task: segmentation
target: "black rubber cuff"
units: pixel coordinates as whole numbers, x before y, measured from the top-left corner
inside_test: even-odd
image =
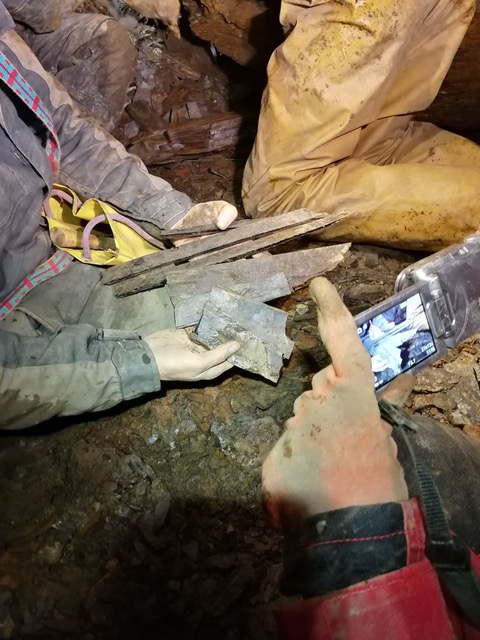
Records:
[[[398,503],[386,503],[359,507],[352,507],[320,514],[307,519],[300,528],[290,533],[285,542],[284,571],[281,582],[281,590],[286,595],[302,595],[306,597],[320,596],[401,568],[406,565],[407,547],[402,506]]]

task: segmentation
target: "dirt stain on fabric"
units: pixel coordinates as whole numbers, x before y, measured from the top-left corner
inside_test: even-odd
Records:
[[[286,439],[283,444],[283,450],[285,459],[286,458],[291,458],[293,454],[293,452],[290,439]]]

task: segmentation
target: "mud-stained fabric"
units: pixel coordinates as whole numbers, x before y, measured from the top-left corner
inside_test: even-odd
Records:
[[[59,27],[62,18],[69,10],[73,10],[79,4],[79,0],[4,0],[3,3],[15,21],[26,25],[34,31],[38,33],[43,33],[52,31]]]
[[[59,415],[71,415],[110,407],[123,400],[159,390],[160,382],[157,367],[149,347],[141,338],[150,332],[173,325],[171,306],[161,293],[150,296],[136,296],[127,302],[116,301],[111,290],[100,285],[101,270],[76,271],[79,266],[70,265],[65,271],[28,293],[17,308],[0,321],[0,426],[16,428],[32,425]],[[123,146],[92,120],[85,120],[62,85],[44,70],[32,51],[13,29],[14,23],[0,0],[0,50],[39,97],[50,115],[58,137],[60,156],[58,169],[50,163],[46,149],[48,130],[25,103],[5,84],[0,89],[0,191],[3,197],[0,212],[0,300],[6,298],[28,274],[51,257],[54,251],[41,215],[43,202],[50,192],[54,181],[67,185],[84,200],[93,197],[106,202],[135,220],[162,228],[170,227],[181,220],[193,205],[189,197],[175,190],[165,181],[149,174],[139,159],[127,153]]]
[[[17,97],[6,89],[0,92],[0,180],[3,201],[0,217],[0,295],[2,299],[17,286],[20,281],[54,253],[41,218],[42,205],[51,188],[53,181],[61,182],[74,190],[82,200],[95,197],[110,204],[118,210],[139,221],[152,223],[160,227],[170,227],[182,219],[193,204],[189,197],[175,190],[165,181],[149,174],[139,159],[127,153],[122,145],[93,122],[83,119],[62,85],[45,72],[32,52],[15,32],[8,30],[0,36],[0,49],[39,96],[51,115],[60,145],[60,170],[53,174],[44,146],[45,131],[33,125],[30,112]],[[0,33],[4,15],[0,4]]]
[[[63,272],[48,282],[40,284],[28,294],[17,307],[0,322],[0,428],[13,429],[28,427],[61,415],[65,416],[106,409],[126,400],[159,390],[161,384],[154,356],[142,337],[160,330],[174,327],[173,307],[163,288],[121,299],[115,298],[112,287],[104,286],[101,281],[102,271],[96,267],[74,262]]]
[[[475,11],[475,0],[295,0],[283,0],[280,18],[288,36],[271,57],[268,68],[268,86],[264,93],[257,137],[244,174],[243,197],[246,210],[251,217],[272,215],[301,207],[330,212],[346,209],[358,212],[357,216],[325,231],[323,238],[364,241],[433,250],[461,239],[480,225],[480,148],[473,143],[427,123],[412,122],[413,114],[426,108],[436,96]]]
[[[136,66],[136,51],[126,31],[119,22],[103,15],[93,14],[73,14],[65,16],[53,32],[39,34],[29,28],[17,27],[17,31],[32,49],[44,68],[58,79],[77,102],[83,114],[96,117],[107,130],[112,130],[119,120],[125,104],[127,91],[133,79]]]
[[[53,121],[49,112],[38,95],[3,53],[0,51],[0,82],[4,83],[7,92],[13,92],[30,111],[37,117],[44,126],[46,130],[44,138],[44,147],[51,166],[52,172],[58,171],[60,154],[59,143]]]
[[[38,266],[36,270],[24,279],[10,295],[0,303],[0,320],[5,318],[35,286],[50,279],[63,271],[73,260],[73,256],[59,249],[48,261]]]

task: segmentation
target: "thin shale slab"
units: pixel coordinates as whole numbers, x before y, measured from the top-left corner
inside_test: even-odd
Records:
[[[262,256],[255,259],[244,259],[228,263],[198,267],[193,266],[184,270],[174,270],[167,275],[167,291],[175,309],[175,319],[177,328],[196,325],[199,321],[205,304],[213,287],[228,290],[250,299],[265,302],[285,296],[315,276],[329,271],[342,262],[350,246],[349,244],[342,244],[297,251],[281,254]]]
[[[211,349],[230,340],[235,340],[241,344],[240,350],[228,359],[235,366],[259,375],[273,382],[278,382],[284,359],[289,359],[293,349],[293,342],[285,335],[288,313],[214,286],[204,307],[203,313],[194,335],[196,341]]]
[[[176,327],[181,328],[196,325],[199,321],[211,291],[215,287],[227,290],[249,299],[261,302],[265,302],[291,294],[292,290],[285,273],[274,273],[266,275],[262,280],[255,280],[243,274],[234,274],[234,277],[229,277],[229,273],[220,274],[216,272],[213,279],[200,278],[194,290],[189,286],[173,285],[167,280],[167,292],[174,306]],[[214,265],[223,267],[227,265]]]

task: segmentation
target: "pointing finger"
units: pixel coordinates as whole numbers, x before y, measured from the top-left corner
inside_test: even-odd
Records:
[[[310,293],[317,306],[318,314],[318,323],[320,336],[332,360],[332,365],[338,377],[365,376],[365,381],[373,384],[373,377],[370,357],[359,338],[356,325],[352,315],[342,301],[334,286],[325,278],[319,277],[312,280],[310,287]]]
[[[399,376],[393,380],[385,391],[383,391],[380,397],[388,401],[393,404],[401,407],[404,405],[408,397],[412,391],[415,383],[415,379],[413,375],[407,373]]]

